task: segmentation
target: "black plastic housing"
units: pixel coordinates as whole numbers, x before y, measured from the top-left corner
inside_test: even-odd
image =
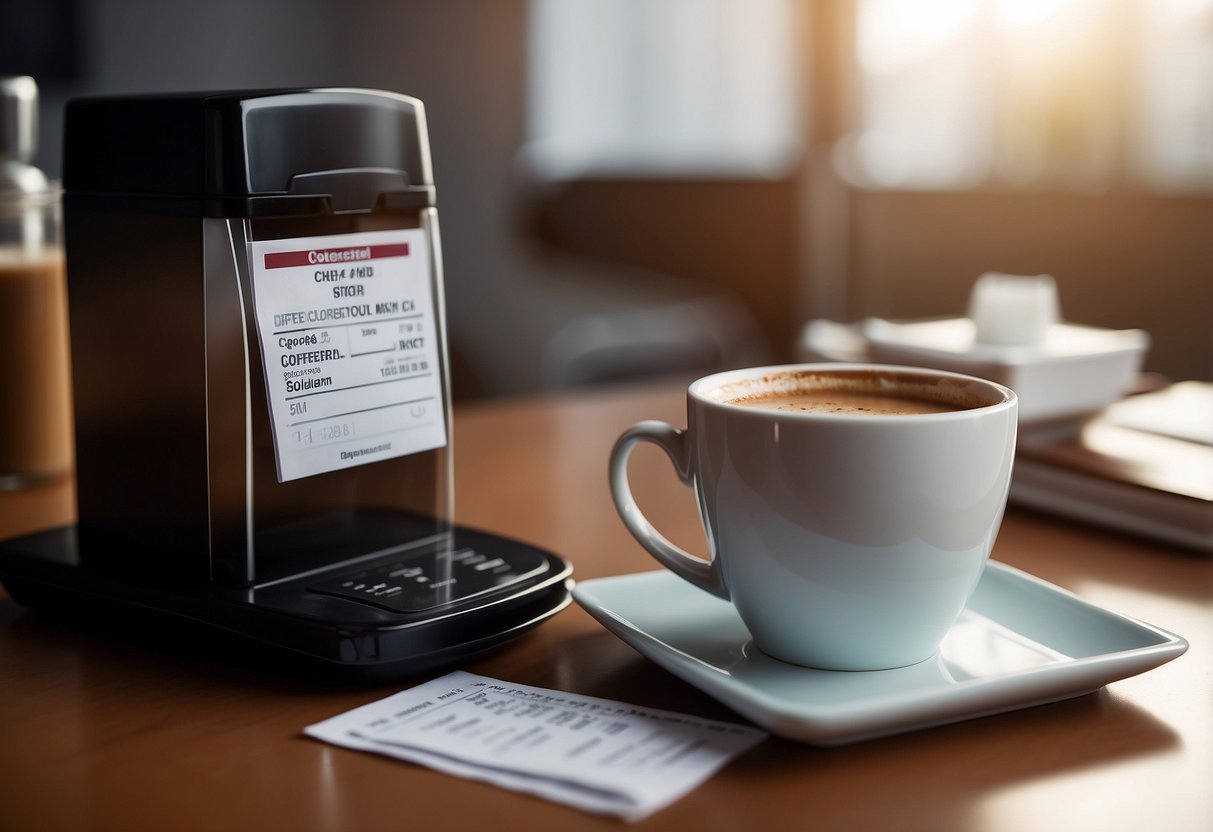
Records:
[[[568,605],[571,568],[562,558],[518,542],[453,526],[450,402],[440,240],[423,104],[415,98],[373,90],[315,89],[93,97],[69,101],[65,119],[64,205],[76,430],[78,525],[0,544],[0,579],[19,602],[60,610],[134,609],[222,629],[335,665],[407,673],[465,657],[520,633]],[[248,251],[257,243],[396,230],[424,243],[434,321],[428,336],[438,345],[436,381],[447,445],[284,481],[278,477]],[[399,568],[430,581],[424,585],[392,585]]]

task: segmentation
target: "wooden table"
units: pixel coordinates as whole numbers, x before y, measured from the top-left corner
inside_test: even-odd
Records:
[[[401,689],[406,683],[359,687],[287,677],[154,639],[127,640],[32,614],[0,596],[0,830],[266,830],[611,829],[622,823],[404,763],[303,739],[300,728]],[[1191,650],[1170,664],[1079,699],[835,749],[816,748],[772,738],[740,758],[687,797],[636,826],[657,829],[1190,830],[1213,830],[1213,558],[1015,509],[1007,515],[994,555],[1102,605],[1186,636]],[[656,568],[615,517],[607,489],[606,456],[614,437],[631,422],[648,416],[685,424],[681,386],[662,385],[472,405],[456,412],[457,515],[460,522],[531,541],[567,556],[581,579]],[[738,719],[728,709],[647,661],[573,606],[521,640],[465,669],[503,679],[724,719]],[[633,480],[645,512],[676,542],[703,553],[693,500],[659,452],[643,445],[633,459]],[[0,537],[57,524],[71,517],[70,481],[31,492],[0,495]]]

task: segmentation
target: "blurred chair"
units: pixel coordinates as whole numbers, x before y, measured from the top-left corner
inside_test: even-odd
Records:
[[[725,368],[763,363],[771,358],[768,341],[750,312],[739,301],[687,279],[566,254],[548,252],[517,257],[498,283],[507,289],[476,305],[491,309],[496,325],[482,322],[452,335],[456,366],[461,373],[464,397],[548,391],[647,377],[676,374],[690,377]]]
[[[560,290],[543,295],[550,303],[561,308],[541,352],[542,385],[547,390],[660,374],[698,374],[735,366],[758,364],[768,359],[769,349],[752,315],[736,301],[684,281],[661,275],[649,275],[643,281],[621,269],[615,275],[600,266],[565,278]]]

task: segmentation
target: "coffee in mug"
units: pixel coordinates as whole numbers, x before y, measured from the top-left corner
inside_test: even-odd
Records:
[[[760,651],[793,664],[836,670],[877,670],[914,664],[933,656],[979,580],[1005,510],[1015,445],[1017,402],[1014,392],[993,382],[941,371],[877,365],[821,364],[758,368],[718,373],[694,382],[688,389],[688,428],[681,430],[662,422],[640,422],[621,435],[611,454],[610,483],[617,509],[632,534],[660,563],[690,582],[733,603]],[[711,558],[708,562],[680,550],[651,525],[635,503],[627,480],[627,459],[633,447],[644,440],[663,448],[697,496]]]

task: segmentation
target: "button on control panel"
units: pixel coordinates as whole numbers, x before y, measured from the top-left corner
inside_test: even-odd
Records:
[[[310,591],[351,599],[402,612],[419,612],[501,590],[548,572],[548,563],[536,552],[524,550],[512,551],[507,555],[486,555],[469,547],[451,550],[428,550],[411,554],[405,558],[323,581],[309,587]]]

